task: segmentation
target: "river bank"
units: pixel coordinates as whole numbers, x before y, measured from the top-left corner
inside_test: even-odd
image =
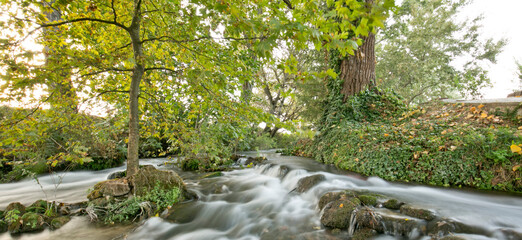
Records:
[[[511,239],[504,236],[505,231],[522,232],[521,222],[522,216],[522,199],[517,197],[429,187],[416,185],[391,183],[376,177],[367,178],[304,158],[288,156],[281,156],[271,151],[258,153],[252,152],[248,156],[267,156],[268,162],[264,165],[226,172],[220,176],[200,179],[204,173],[184,172],[171,165],[162,164],[166,159],[142,160],[142,164],[152,164],[161,169],[175,169],[185,181],[187,188],[196,193],[200,199],[176,205],[164,218],[154,217],[138,224],[127,228],[116,225],[112,227],[97,227],[81,217],[75,217],[61,229],[33,234],[24,234],[16,239],[112,239],[116,237],[126,237],[130,239],[271,239],[275,236],[285,240],[294,237],[300,239],[343,239],[348,233],[347,229],[338,230],[323,226],[321,219],[323,212],[319,206],[322,197],[327,193],[348,191],[378,194],[386,197],[377,201],[381,203],[387,198],[393,198],[413,206],[431,211],[436,214],[438,220],[447,219],[465,224],[481,231],[463,232],[451,231],[463,239]],[[122,169],[118,168],[105,171],[84,172],[83,176],[64,178],[64,188],[58,187],[57,194],[64,201],[85,200],[86,192],[94,183],[105,179],[112,173]],[[422,230],[427,221],[412,217],[406,217],[421,225],[406,232],[400,231],[375,232],[375,239],[431,239]],[[34,182],[26,181],[17,186],[1,184],[0,189],[15,195],[39,198],[43,196]],[[323,180],[309,186],[299,193],[294,191],[301,179],[318,174],[324,176]],[[380,206],[360,205],[361,209],[369,208],[378,213],[383,211]],[[8,233],[0,234],[0,239],[12,239]],[[0,204],[5,206],[8,199],[2,197]],[[52,184],[43,187],[51,191]],[[397,216],[401,210],[392,210]],[[84,197],[75,197],[75,192]]]

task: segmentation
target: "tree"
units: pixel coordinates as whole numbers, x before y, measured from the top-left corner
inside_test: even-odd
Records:
[[[2,23],[3,28],[0,49],[2,56],[0,63],[9,70],[1,77],[5,81],[2,87],[4,93],[9,92],[8,98],[23,97],[49,79],[56,79],[60,76],[41,75],[42,72],[59,74],[71,70],[71,78],[78,91],[90,98],[100,98],[119,108],[121,113],[128,113],[128,126],[127,173],[129,177],[137,171],[140,128],[139,120],[148,117],[150,107],[146,104],[169,104],[191,102],[189,118],[196,118],[202,124],[208,124],[226,111],[245,113],[244,106],[234,93],[240,91],[244,83],[253,80],[255,64],[249,64],[244,49],[251,49],[259,61],[268,61],[278,39],[289,40],[298,48],[303,48],[312,42],[317,48],[336,49],[344,56],[356,49],[359,36],[371,32],[372,26],[382,25],[382,10],[369,12],[356,1],[327,1],[330,10],[326,16],[316,14],[323,11],[324,1],[271,1],[267,0],[255,1],[230,0],[210,1],[151,0],[71,1],[58,0],[50,5],[34,0],[1,1],[3,10],[8,20]],[[21,41],[40,32],[44,29],[54,29],[36,37],[37,42],[50,50],[58,60],[46,65],[31,61],[40,54],[23,46]],[[62,19],[50,22],[45,13],[53,11],[60,12]],[[60,94],[54,89],[46,88],[47,95],[41,100],[45,102]],[[344,18],[367,19],[359,23],[336,21]],[[176,95],[155,97],[155,93],[179,93]],[[202,103],[213,105],[202,113]],[[207,119],[203,123],[198,119]]]
[[[419,1],[405,0],[400,9],[389,22],[389,26],[382,31],[379,36],[377,67],[377,77],[380,85],[386,88],[391,88],[404,97],[410,103],[420,103],[432,99],[454,97],[459,93],[463,96],[478,96],[480,88],[486,86],[490,81],[483,66],[490,62],[494,63],[498,54],[505,44],[505,40],[496,41],[489,39],[482,41],[479,34],[481,16],[471,20],[459,21],[457,17],[460,9],[470,2],[466,0],[453,1],[447,0],[425,0]],[[458,67],[457,61],[464,61],[463,67]]]

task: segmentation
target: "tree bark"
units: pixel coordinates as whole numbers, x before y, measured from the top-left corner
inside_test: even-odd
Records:
[[[344,94],[344,98],[345,102],[348,97],[358,93],[365,89],[369,85],[374,83],[375,79],[375,67],[376,63],[375,56],[375,35],[370,32],[368,36],[363,38],[363,44],[356,50],[354,54],[347,57],[342,60],[340,66],[340,77],[343,81],[343,85],[341,90],[341,94]],[[366,0],[367,7],[371,8],[373,4],[374,0]]]
[[[354,55],[350,55],[341,61],[340,70],[340,77],[343,81],[341,92],[344,96],[344,100],[353,95],[358,93],[363,90],[375,80],[375,35],[371,32],[368,37],[363,38],[364,42],[357,50]]]
[[[141,0],[134,0],[134,13],[131,25],[128,30],[132,42],[135,65],[133,71],[129,95],[129,133],[127,159],[127,176],[129,177],[133,175],[138,171],[139,163],[138,148],[139,150],[139,103],[138,99],[140,90],[139,86],[145,70],[142,43],[140,37],[141,13],[140,8]]]

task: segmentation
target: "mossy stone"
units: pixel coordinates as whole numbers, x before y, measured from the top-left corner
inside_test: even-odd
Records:
[[[383,206],[386,208],[394,210],[399,210],[400,208],[404,203],[401,202],[396,199],[390,199],[385,202],[384,202]]]
[[[435,215],[432,211],[426,209],[416,208],[412,206],[408,205],[402,205],[400,208],[400,212],[403,214],[417,218],[422,219],[429,221],[430,221],[434,220],[436,216]]]
[[[301,193],[303,193],[309,190],[316,185],[321,182],[327,179],[326,178],[324,175],[320,174],[315,174],[317,175],[313,175],[306,177],[302,178],[298,181],[296,189],[296,192]]]
[[[344,229],[348,228],[350,217],[354,210],[359,206],[361,202],[358,198],[353,198],[345,199],[341,198],[340,200],[337,200],[326,206],[323,214],[321,217],[321,222],[325,227],[334,228]]]
[[[18,210],[19,214],[21,215],[25,213],[26,211],[26,207],[20,203],[18,202],[12,202],[6,207],[5,211],[6,215],[9,211],[14,210]]]
[[[204,175],[200,177],[200,179],[211,178],[223,176],[223,173],[221,172],[211,172],[213,173],[209,173]]]
[[[38,200],[36,201],[28,207],[26,209],[27,212],[31,212],[38,213],[42,214],[46,212],[47,208],[52,204],[44,200]]]
[[[375,206],[377,203],[377,198],[375,196],[367,195],[360,195],[358,197],[364,205],[369,206]]]
[[[375,230],[367,228],[362,228],[364,229],[358,229],[353,235],[351,239],[354,240],[365,240],[370,239],[376,235],[377,233]]]
[[[21,231],[22,233],[29,232],[40,231],[44,229],[44,218],[39,214],[31,212],[26,212],[22,217],[22,221],[23,225]]]
[[[65,225],[67,223],[71,220],[71,217],[67,216],[62,216],[60,217],[54,218],[51,222],[50,226],[51,224],[52,229],[58,229]]]
[[[0,219],[0,233],[3,233],[7,231],[8,230],[8,226],[7,222],[3,219]]]

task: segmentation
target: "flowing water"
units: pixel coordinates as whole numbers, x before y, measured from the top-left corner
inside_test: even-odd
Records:
[[[455,221],[462,222],[476,230],[480,235],[459,235],[466,239],[519,239],[514,235],[506,238],[505,231],[512,231],[522,233],[522,197],[461,190],[436,188],[414,185],[391,183],[375,177],[365,178],[355,174],[338,170],[305,158],[282,156],[271,151],[256,153],[245,153],[250,156],[263,155],[269,159],[267,164],[245,169],[225,172],[223,176],[199,180],[200,174],[176,171],[184,178],[188,188],[199,195],[199,200],[178,204],[171,210],[172,214],[165,218],[154,217],[138,225],[105,227],[99,227],[88,223],[87,217],[76,217],[61,229],[33,234],[25,234],[15,239],[94,239],[98,240],[119,238],[136,239],[325,239],[347,238],[346,234],[333,235],[322,227],[320,221],[320,211],[317,206],[320,197],[327,192],[345,190],[368,191],[385,195],[434,211],[438,216]],[[65,174],[58,188],[54,183],[58,180],[56,176],[39,176],[40,185],[33,180],[0,185],[0,209],[4,208],[9,202],[18,201],[28,205],[38,199],[49,199],[64,202],[86,201],[86,193],[95,183],[106,179],[109,173],[125,169],[121,167],[97,172],[72,172]],[[318,173],[323,174],[327,179],[304,193],[299,194],[292,191],[300,179]],[[414,229],[405,236],[394,236],[394,226],[389,225],[387,234],[378,235],[375,239],[431,239],[418,233],[422,229]],[[152,164],[164,169],[174,169],[171,165],[162,165],[166,159],[141,160],[141,164]],[[13,238],[7,233],[0,235],[0,240]],[[352,232],[356,224],[353,219],[350,226]]]

